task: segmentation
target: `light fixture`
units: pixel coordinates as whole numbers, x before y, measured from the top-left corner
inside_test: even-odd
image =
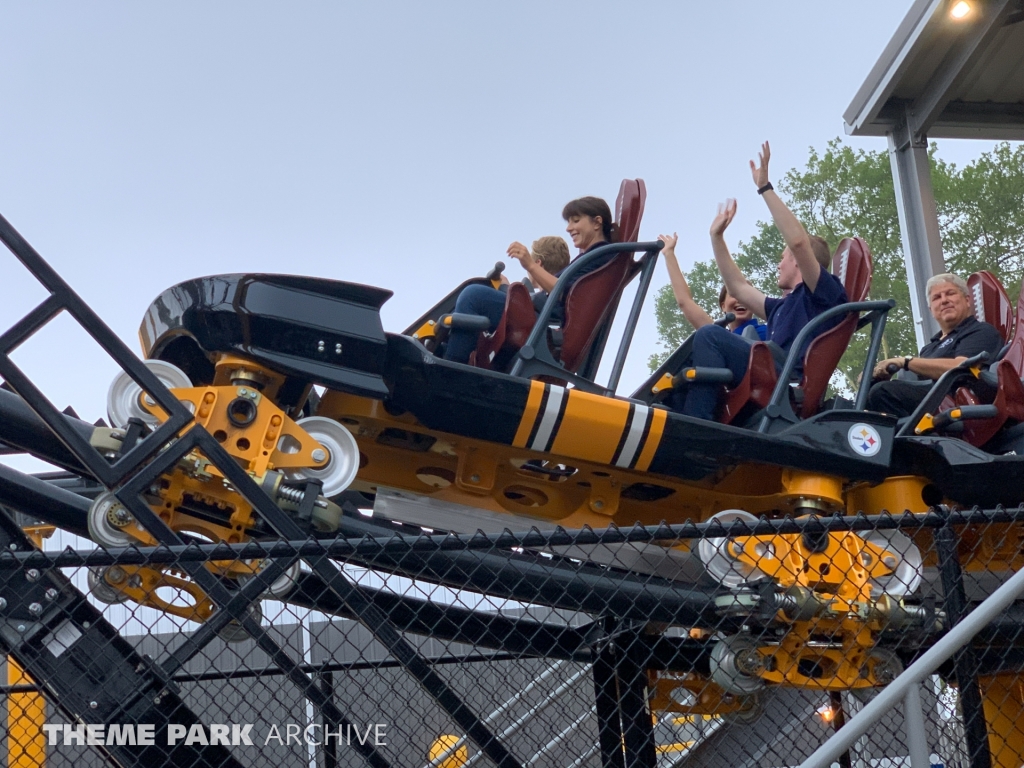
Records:
[[[951,18],[958,21],[967,17],[972,12],[972,5],[966,0],[958,0],[958,2],[954,3],[949,12]]]
[[[835,719],[836,713],[835,709],[828,705],[823,705],[816,710],[816,712],[821,719],[826,723],[830,723]]]

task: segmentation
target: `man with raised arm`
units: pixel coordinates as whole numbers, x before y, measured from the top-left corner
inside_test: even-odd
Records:
[[[770,146],[764,142],[758,164],[749,161],[753,180],[786,244],[778,265],[778,284],[783,296],[779,298],[768,297],[749,283],[732,258],[724,240],[724,233],[737,212],[736,200],[729,200],[719,208],[710,230],[714,255],[729,294],[767,321],[769,341],[779,369],[799,333],[807,323],[824,311],[847,301],[845,290],[839,279],[830,273],[831,251],[823,238],[809,236],[804,228],[775,192],[768,176]],[[698,367],[725,368],[732,370],[734,383],[743,379],[749,363],[750,343],[720,326],[706,325],[695,332],[691,365]],[[695,382],[672,396],[671,405],[686,415],[704,419],[714,419],[718,407],[721,385]],[[834,326],[842,318],[838,318],[819,327],[819,334]],[[801,374],[804,349],[800,349],[795,375]]]

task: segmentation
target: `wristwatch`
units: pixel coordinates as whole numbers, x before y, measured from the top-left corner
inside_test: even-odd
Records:
[[[905,371],[909,371],[909,362],[914,358],[910,356],[905,356],[903,366],[903,370]]]

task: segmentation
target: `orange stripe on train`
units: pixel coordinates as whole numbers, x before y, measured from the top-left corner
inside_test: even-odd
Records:
[[[610,464],[625,428],[630,408],[629,402],[570,389],[564,415],[551,449],[551,453]]]
[[[526,405],[514,439],[512,445],[520,448],[525,447],[539,413],[540,407],[543,397],[545,386],[542,382],[532,381]]]

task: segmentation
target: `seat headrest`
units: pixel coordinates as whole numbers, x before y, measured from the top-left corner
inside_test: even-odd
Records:
[[[873,268],[871,253],[865,241],[860,237],[845,238],[840,242],[832,261],[832,273],[838,277],[843,284],[850,302],[863,301],[867,296],[870,288]]]
[[[643,179],[624,179],[621,184],[615,207],[615,219],[618,225],[618,242],[634,242],[638,240],[640,225],[644,210],[646,198],[646,187]]]
[[[974,313],[977,319],[990,324],[998,329],[1004,341],[1010,340],[1013,331],[1014,321],[1013,307],[1006,291],[1000,280],[986,269],[969,275],[967,283]]]
[[[1024,324],[1017,322],[1009,347],[1003,359],[1009,362],[1018,375],[1024,377]],[[1016,313],[1018,318],[1024,317],[1024,289],[1019,295]]]

